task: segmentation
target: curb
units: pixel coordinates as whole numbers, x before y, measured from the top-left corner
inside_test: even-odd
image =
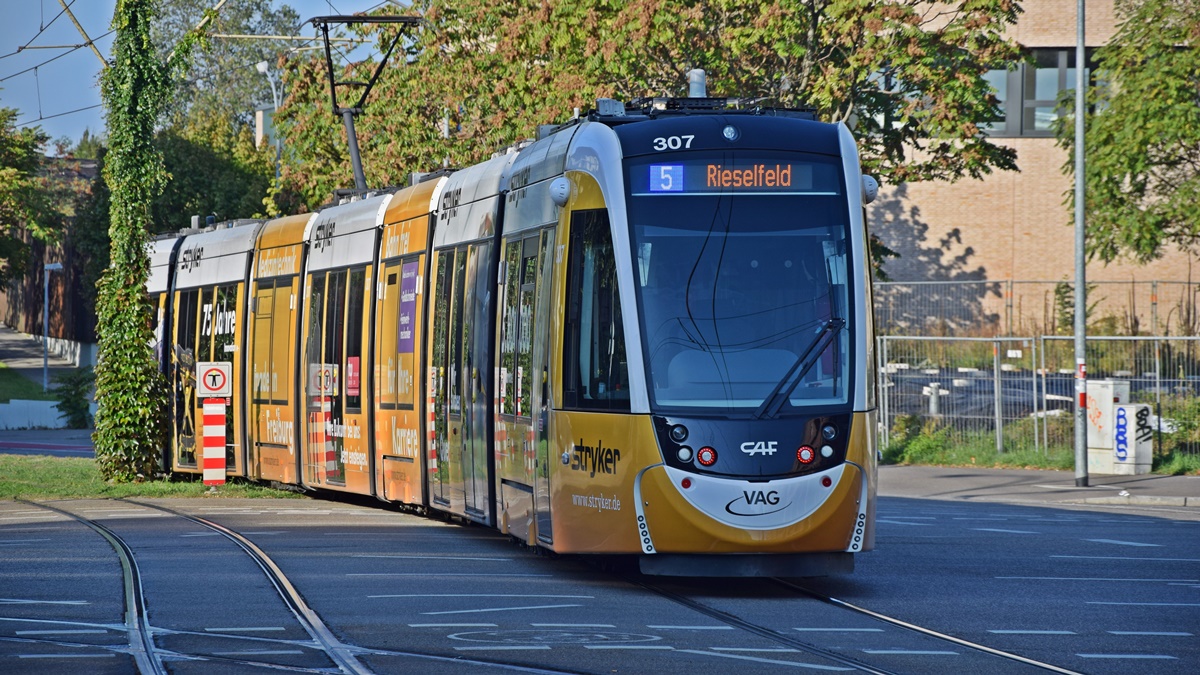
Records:
[[[1139,496],[1115,496],[1113,497],[1099,497],[1082,500],[1078,503],[1104,505],[1130,505],[1153,506],[1196,507],[1200,507],[1200,497]]]

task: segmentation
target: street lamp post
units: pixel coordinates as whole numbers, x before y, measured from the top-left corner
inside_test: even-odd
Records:
[[[270,83],[273,100],[272,121],[272,128],[274,125],[273,116],[280,106],[280,102],[277,84],[277,78],[272,70],[270,69],[267,61],[261,61],[256,64],[256,68],[258,72],[266,77]],[[281,147],[279,135],[276,130],[273,135],[276,149],[275,172],[276,183],[280,176],[280,169]]]
[[[50,276],[51,272],[60,271],[64,268],[61,263],[49,263],[44,265],[43,324],[43,392],[48,391],[48,314],[49,296],[48,289]]]

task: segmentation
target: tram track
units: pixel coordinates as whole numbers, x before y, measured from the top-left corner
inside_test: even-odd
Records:
[[[661,582],[648,581],[643,577],[624,576],[626,582],[729,626],[772,641],[778,644],[830,661],[857,671],[879,675],[900,675],[909,671],[898,671],[830,649],[815,645],[734,613],[714,607],[693,597],[665,588]],[[776,578],[768,580],[773,584],[800,595],[877,622],[900,628],[936,641],[970,649],[985,656],[1003,659],[1039,670],[1067,675],[1081,675],[1075,671],[962,639],[857,606],[821,593],[786,579]]]
[[[168,662],[200,660],[230,666],[242,666],[289,672],[326,674],[337,672],[352,675],[371,675],[376,672],[360,661],[361,656],[379,656],[493,668],[536,675],[578,675],[584,671],[532,666],[520,663],[407,650],[395,650],[357,646],[341,641],[315,611],[305,601],[298,589],[269,555],[245,536],[216,522],[163,506],[134,499],[118,499],[110,501],[153,510],[200,526],[219,534],[234,544],[258,566],[311,640],[288,640],[156,627],[151,623],[143,577],[134,548],[114,529],[85,516],[48,504],[17,498],[18,502],[62,515],[84,525],[104,538],[116,553],[122,572],[125,615],[124,626],[128,636],[128,651],[133,658],[138,671],[146,675],[166,675]],[[204,638],[226,638],[278,646],[305,647],[322,653],[332,661],[336,668],[306,666],[203,653],[192,653],[160,647],[155,641],[155,636],[188,636]],[[24,642],[76,647],[95,646],[58,640],[23,639]]]

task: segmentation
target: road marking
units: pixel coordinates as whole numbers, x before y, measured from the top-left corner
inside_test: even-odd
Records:
[[[243,651],[214,652],[215,655],[232,656],[244,656],[255,655],[259,656],[272,655],[292,655],[305,654],[305,652],[300,650],[247,650]]]
[[[668,629],[691,630],[734,630],[733,626],[728,626],[694,625],[690,626],[678,625],[647,625],[647,628],[656,629]]]
[[[79,601],[75,600],[69,601],[47,601],[20,599],[0,598],[0,604],[35,604],[58,605],[84,605],[91,604],[87,601]]]
[[[908,522],[886,519],[881,519],[877,518],[876,521],[878,523],[884,523],[897,525],[920,526],[929,526],[933,523]]]
[[[1148,659],[1171,660],[1177,660],[1177,657],[1166,655],[1136,654],[1085,654],[1081,653],[1075,655],[1082,658],[1109,659]]]
[[[177,535],[182,538],[195,537],[217,537],[224,536],[217,532],[198,532],[194,533],[188,533]]]
[[[1051,555],[1051,558],[1083,559],[1094,560],[1110,560],[1133,561],[1175,562],[1200,562],[1200,558],[1160,558],[1140,557],[1118,556],[1085,556],[1063,555]]]
[[[508,651],[525,650],[548,650],[552,648],[545,645],[527,645],[517,646],[495,645],[493,646],[481,646],[459,647],[455,647],[455,650],[461,651],[482,650],[504,650]]]
[[[886,649],[864,649],[863,652],[875,655],[958,655],[958,652],[952,651],[922,650]]]
[[[700,650],[685,649],[675,650],[681,653],[687,653],[748,661],[760,663],[766,663],[774,665],[783,665],[801,668],[826,671],[849,671],[853,668],[829,666],[771,659],[742,655]]]
[[[392,594],[390,595],[376,595],[366,596],[369,598],[519,598],[523,599],[542,598],[565,599],[594,599],[594,596],[586,595],[548,595],[526,594]]]
[[[1200,583],[1200,580],[1177,579],[1137,578],[1099,578],[1077,577],[1046,577],[1024,576],[999,576],[994,579],[1011,580],[1033,580],[1066,581],[1109,582],[1144,582],[1167,583],[1176,583],[1187,584]]]
[[[1075,631],[1001,631],[998,628],[997,631],[987,631],[990,633],[995,633],[998,635],[1074,635]]]
[[[884,629],[878,628],[800,628],[798,627],[793,630],[804,632],[884,632]]]
[[[65,635],[88,634],[107,634],[109,630],[37,630],[35,631],[15,631],[15,635]]]
[[[674,647],[662,645],[627,645],[605,644],[600,644],[594,645],[586,644],[582,645],[587,649],[606,650],[614,650],[618,649],[631,650],[674,650]]]
[[[6,546],[13,545],[19,545],[31,543],[51,541],[50,539],[29,539],[25,540],[8,540],[0,542],[0,545]]]
[[[226,633],[231,632],[278,632],[286,630],[282,627],[220,627],[218,628],[205,628],[205,631],[210,632]]]
[[[1084,539],[1084,541],[1098,543],[1102,543],[1118,545],[1140,547],[1160,547],[1162,545],[1136,542],[1106,539]]]
[[[491,623],[411,623],[407,626],[415,628],[457,628],[480,627],[497,627],[497,624]]]
[[[609,624],[584,624],[562,623],[531,623],[530,625],[534,627],[559,628],[615,628],[615,625]]]
[[[486,561],[511,562],[513,558],[451,556],[431,555],[399,555],[377,554],[356,554],[351,557],[359,558],[409,559],[426,560],[443,560]]]
[[[1131,602],[1108,602],[1090,601],[1085,604],[1120,606],[1149,606],[1172,607],[1200,607],[1200,603],[1159,603],[1149,602],[1145,603]]]
[[[1018,534],[1040,534],[1039,532],[996,528],[972,528],[974,531]]]
[[[798,653],[800,650],[789,648],[752,648],[730,647],[712,647],[711,649],[715,651],[736,652],[774,653]]]
[[[441,571],[431,571],[426,573],[347,573],[346,577],[428,577],[435,576],[440,579],[451,577],[469,577],[473,579],[484,577],[551,577],[551,574],[517,573],[487,573],[467,572],[457,573]]]
[[[1187,632],[1155,631],[1107,631],[1108,633],[1116,635],[1145,636],[1161,636],[1184,637],[1188,637],[1193,636],[1193,633]]]
[[[582,607],[584,605],[576,604],[559,605],[526,606],[520,607],[490,608],[463,610],[456,610],[432,612],[425,612],[421,615],[443,615],[458,614],[481,613],[509,611],[539,610],[546,609]]]
[[[115,657],[116,655],[112,653],[96,653],[92,654],[18,654],[16,658],[25,659],[42,659],[65,658],[96,658]]]

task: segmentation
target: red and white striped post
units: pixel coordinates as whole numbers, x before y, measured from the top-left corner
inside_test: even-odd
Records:
[[[203,442],[203,484],[213,486],[226,484],[226,401],[222,398],[206,398],[203,405],[203,427],[204,431]]]

